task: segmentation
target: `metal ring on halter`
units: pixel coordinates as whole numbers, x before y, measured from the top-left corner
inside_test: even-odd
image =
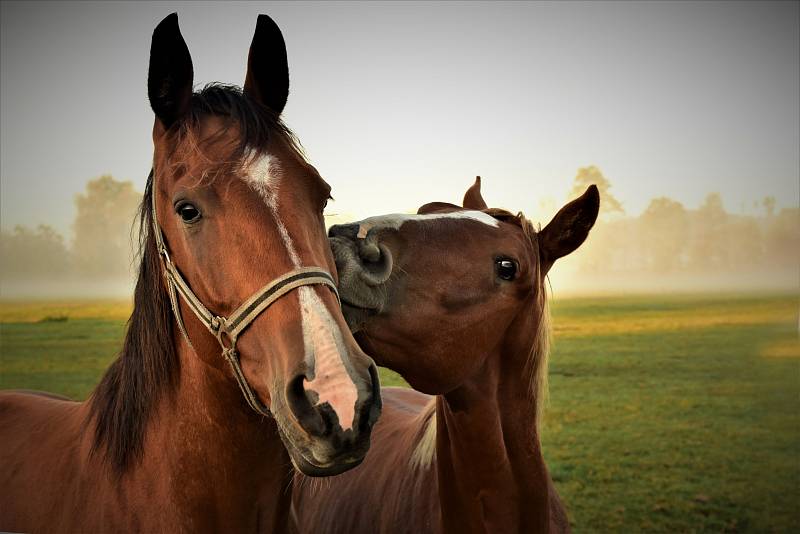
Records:
[[[340,304],[339,294],[332,276],[328,271],[318,267],[303,267],[295,269],[280,276],[270,282],[255,293],[226,318],[214,314],[205,307],[183,278],[169,256],[157,218],[155,178],[151,170],[152,220],[158,254],[162,256],[165,277],[172,309],[180,330],[188,345],[194,350],[183,321],[176,295],[180,295],[189,308],[214,336],[222,348],[222,355],[229,363],[235,378],[249,406],[258,413],[265,416],[271,416],[269,409],[263,405],[245,378],[236,349],[236,343],[240,334],[262,313],[274,302],[291,291],[302,286],[315,285],[324,285],[330,288]],[[222,338],[225,333],[231,345],[227,347]]]
[[[159,252],[160,255],[166,262],[171,264],[171,260],[167,250],[165,249],[167,248],[162,248]]]

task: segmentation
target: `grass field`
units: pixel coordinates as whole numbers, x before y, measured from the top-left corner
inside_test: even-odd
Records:
[[[800,351],[797,296],[781,297],[685,296],[681,297],[574,299],[557,301],[552,309],[555,341],[550,367],[551,399],[543,431],[544,453],[577,532],[800,532]],[[41,303],[3,302],[0,306],[0,387],[43,389],[82,399],[87,396],[120,345],[129,306],[127,302]],[[383,384],[401,384],[398,377],[382,369]]]

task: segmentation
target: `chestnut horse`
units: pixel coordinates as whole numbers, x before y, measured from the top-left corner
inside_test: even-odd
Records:
[[[155,115],[153,166],[140,211],[141,258],[132,314],[121,352],[87,402],[71,402],[23,392],[4,392],[0,398],[0,530],[35,532],[212,532],[286,531],[294,466],[313,477],[335,474],[358,465],[368,449],[371,428],[381,409],[374,363],[356,345],[341,314],[332,276],[335,267],[321,216],[331,189],[298,150],[296,140],[278,118],[287,100],[289,83],[285,45],[279,29],[269,17],[260,15],[250,50],[244,89],[214,83],[193,94],[193,67],[174,13],[161,22],[153,33],[148,80],[149,99]]]
[[[595,185],[563,208],[539,233],[524,216],[488,208],[480,195],[480,178],[466,193],[463,208],[438,202],[421,207],[417,215],[376,216],[354,224],[333,226],[329,232],[340,278],[340,290],[346,317],[360,345],[374,355],[377,362],[399,372],[416,389],[436,397],[406,389],[383,388],[383,415],[374,429],[371,453],[359,468],[320,483],[296,476],[292,513],[301,532],[351,533],[358,532],[414,533],[431,532],[567,532],[570,525],[542,458],[537,421],[546,388],[549,331],[545,278],[555,260],[575,250],[585,240],[598,215],[599,195]]]

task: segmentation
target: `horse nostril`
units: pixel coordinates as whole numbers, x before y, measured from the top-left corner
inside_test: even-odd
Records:
[[[383,284],[388,280],[392,273],[393,265],[393,259],[391,251],[383,244],[372,241],[366,241],[359,244],[357,261],[360,261],[359,277],[369,286],[375,286]]]
[[[381,249],[377,243],[372,243],[366,242],[361,245],[359,250],[359,254],[361,258],[364,262],[373,263],[379,263],[381,259],[382,253]]]
[[[302,428],[311,435],[320,436],[324,436],[330,434],[332,430],[331,423],[314,405],[303,385],[306,379],[305,375],[300,374],[290,381],[286,389],[286,396],[288,405],[291,411]]]

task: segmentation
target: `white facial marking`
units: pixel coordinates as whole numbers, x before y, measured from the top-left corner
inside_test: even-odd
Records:
[[[347,430],[353,427],[358,394],[357,389],[344,364],[342,355],[347,353],[340,328],[314,289],[309,286],[298,287],[301,310],[306,364],[309,370],[313,370],[314,379],[304,381],[303,385],[306,391],[313,391],[317,396],[317,406],[327,402],[337,415],[342,429]],[[278,159],[266,154],[253,163],[245,177],[246,182],[262,197],[274,218],[280,235],[289,256],[295,268],[301,267],[301,262],[287,229],[279,216],[278,195],[282,173]]]
[[[278,160],[269,154],[265,154],[254,162],[245,176],[247,182],[262,198],[270,209],[290,259],[297,269],[302,265],[286,228],[278,214],[278,194],[283,173]]]
[[[365,238],[370,229],[374,227],[387,227],[395,229],[399,229],[405,222],[412,221],[427,221],[439,219],[467,219],[476,221],[494,227],[498,227],[498,221],[493,217],[480,211],[469,210],[446,213],[420,214],[395,214],[372,217],[363,220],[359,222],[359,231],[357,237],[362,239]]]
[[[327,402],[336,414],[343,430],[348,430],[353,427],[355,416],[355,407],[358,397],[358,391],[343,362],[341,355],[346,352],[340,329],[319,297],[310,286],[299,287],[302,314],[306,359],[310,369],[313,368],[314,376],[312,380],[304,380],[303,386],[306,391],[317,393],[317,406]]]

